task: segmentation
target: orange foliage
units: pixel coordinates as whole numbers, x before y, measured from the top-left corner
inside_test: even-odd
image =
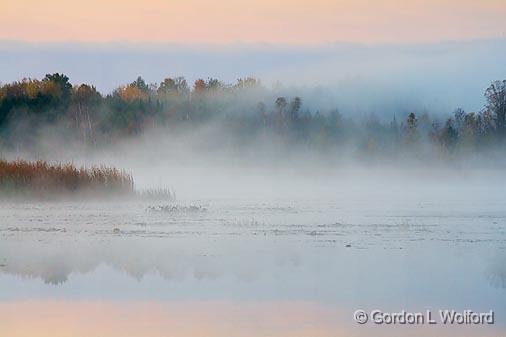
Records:
[[[145,99],[147,98],[147,94],[138,88],[134,86],[128,86],[118,89],[119,96],[124,100],[128,102]]]
[[[197,93],[202,93],[206,91],[206,84],[204,80],[203,79],[199,79],[195,81],[194,86],[194,92]]]

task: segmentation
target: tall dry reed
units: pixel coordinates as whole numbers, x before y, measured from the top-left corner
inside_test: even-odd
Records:
[[[0,160],[0,193],[4,196],[11,194],[30,194],[36,196],[45,196],[64,193],[76,194],[81,192],[106,194],[113,193],[134,193],[134,186],[132,176],[124,171],[111,167],[104,166],[82,167],[78,168],[71,163],[49,163],[41,160],[32,162],[23,160],[8,161]]]

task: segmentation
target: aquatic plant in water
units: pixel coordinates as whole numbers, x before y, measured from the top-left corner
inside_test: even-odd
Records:
[[[41,160],[35,161],[16,160],[12,161],[0,160],[0,193],[1,197],[17,196],[41,198],[75,195],[105,195],[132,194],[134,190],[134,184],[132,176],[126,172],[113,167],[102,166],[82,167],[77,167],[70,163],[50,163]]]

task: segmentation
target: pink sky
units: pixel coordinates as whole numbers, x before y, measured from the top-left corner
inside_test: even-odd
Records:
[[[139,1],[117,0],[89,0],[85,1],[67,0],[1,0],[0,5],[0,39],[45,42],[65,41],[84,42],[104,42],[108,41],[198,43],[263,42],[289,44],[314,44],[330,42],[363,42],[367,43],[388,42],[427,42],[498,37],[504,37],[506,33],[506,5],[504,0],[341,0],[213,0],[147,0]]]

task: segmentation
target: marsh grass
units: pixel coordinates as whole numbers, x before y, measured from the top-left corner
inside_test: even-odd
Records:
[[[39,198],[47,198],[73,196],[87,196],[129,195],[134,193],[134,185],[132,176],[126,172],[112,167],[103,166],[77,167],[70,163],[49,163],[45,161],[30,161],[20,160],[10,161],[0,160],[0,196],[4,197],[17,196]]]
[[[151,189],[147,189],[138,191],[137,194],[138,197],[144,200],[167,200],[172,201],[176,199],[176,197],[175,192],[168,188],[155,188]]]

